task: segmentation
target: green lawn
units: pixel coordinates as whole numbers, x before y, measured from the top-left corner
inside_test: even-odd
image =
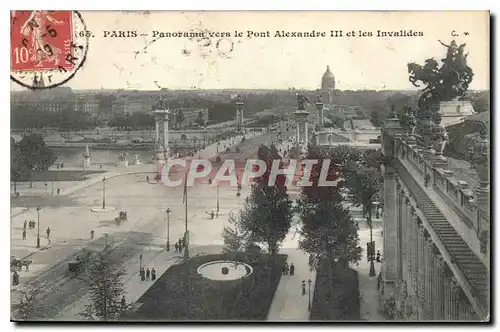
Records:
[[[286,260],[286,255],[279,255],[273,268],[271,268],[265,255],[264,259],[242,254],[236,259],[231,254],[197,256],[182,264],[171,267],[137,302],[143,305],[135,312],[127,317],[132,320],[155,320],[159,321],[176,320],[265,320],[281,276],[281,269]],[[196,273],[197,268],[202,264],[217,260],[236,260],[248,263],[254,269],[251,275],[239,281],[215,281],[206,279]]]
[[[357,272],[351,269],[344,269],[339,266],[334,267],[332,271],[332,279],[330,284],[328,273],[328,264],[321,263],[318,269],[317,274],[311,313],[310,320],[326,320],[330,321],[349,320],[360,320],[360,301],[358,279]]]

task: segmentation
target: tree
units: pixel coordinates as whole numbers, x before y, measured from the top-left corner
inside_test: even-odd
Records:
[[[382,163],[382,155],[380,151],[373,150],[369,150],[361,153],[361,160],[349,161],[345,165],[343,173],[345,186],[349,189],[349,191],[352,196],[354,205],[363,206],[364,214],[371,211],[371,204],[375,201],[382,201],[382,192],[383,180],[380,167]]]
[[[15,306],[19,315],[19,318],[26,321],[33,320],[40,317],[41,309],[41,305],[40,296],[44,287],[42,284],[36,282],[26,287],[28,288],[22,292],[19,304]]]
[[[121,300],[125,293],[122,280],[125,274],[125,269],[117,267],[117,263],[112,258],[112,250],[111,245],[106,244],[103,250],[95,254],[87,263],[85,271],[85,275],[83,278],[90,288],[90,302],[85,305],[85,310],[80,314],[85,318],[95,320],[111,321],[117,319],[124,314],[128,307],[127,305],[123,306]]]
[[[38,134],[31,134],[23,137],[19,143],[17,143],[18,151],[18,161],[17,165],[21,175],[25,170],[29,175],[30,183],[30,187],[32,187],[32,179],[35,174],[48,171],[49,167],[57,160],[56,154],[46,146],[42,135]]]
[[[301,214],[302,226],[301,233],[302,237],[298,244],[300,248],[310,254],[311,259],[310,263],[313,267],[320,261],[326,261],[329,267],[328,272],[331,280],[335,264],[339,263],[343,268],[347,268],[350,262],[355,263],[359,261],[361,256],[361,249],[359,245],[358,229],[349,212],[343,205],[343,199],[340,194],[338,186],[319,186],[319,179],[324,159],[330,159],[331,152],[321,150],[317,147],[311,147],[304,159],[319,160],[312,168],[308,179],[313,185],[302,187],[301,196],[298,204]],[[338,177],[338,164],[331,162],[328,171],[327,181],[335,181]]]
[[[223,250],[224,253],[235,253],[242,252],[246,251],[249,247],[253,247],[255,245],[250,233],[242,222],[241,215],[241,211],[239,216],[232,213],[230,213],[229,218],[230,227],[224,227],[221,234],[224,241]]]
[[[23,177],[27,174],[25,165],[24,165],[18,145],[12,137],[10,141],[11,143],[11,163],[10,172],[11,180],[14,184],[13,191],[14,195],[17,191],[17,182],[21,181]]]
[[[409,80],[415,87],[419,87],[421,82],[424,86],[418,105],[421,110],[430,109],[436,112],[440,101],[447,101],[463,97],[473,79],[473,71],[467,64],[467,59],[468,53],[464,55],[466,43],[459,46],[458,47],[454,39],[449,45],[439,41],[447,50],[445,58],[441,59],[441,66],[433,57],[426,60],[424,66],[414,63],[408,63]]]
[[[288,196],[284,176],[278,176],[276,182],[272,186],[268,183],[271,167],[273,160],[281,160],[275,146],[271,144],[271,147],[263,146],[259,148],[258,155],[259,159],[266,162],[268,166],[266,171],[261,177],[257,178],[252,186],[251,193],[240,215],[240,221],[241,229],[246,233],[248,233],[252,243],[264,243],[270,256],[272,265],[274,265],[276,256],[278,252],[280,244],[284,239],[290,227],[292,218],[292,203]]]

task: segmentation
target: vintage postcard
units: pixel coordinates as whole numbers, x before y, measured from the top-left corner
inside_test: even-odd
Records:
[[[55,11],[11,11],[11,81],[10,190],[11,194],[10,275],[11,321],[249,321],[490,322],[490,13],[486,11],[382,12],[281,12]]]

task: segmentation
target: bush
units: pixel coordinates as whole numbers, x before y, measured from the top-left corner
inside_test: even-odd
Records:
[[[328,271],[329,265],[323,260],[319,265],[317,272],[313,301],[310,316],[310,320],[327,320],[331,321],[346,320],[360,320],[360,300],[358,280],[358,275],[356,271],[351,269],[344,269],[339,265],[335,265],[331,275],[333,280],[329,280],[329,275]]]
[[[266,320],[268,312],[281,276],[281,271],[286,259],[286,255],[278,255],[274,266],[270,267],[268,255],[261,257],[243,253],[230,254],[210,255],[195,257],[182,264],[171,267],[159,279],[137,302],[143,304],[138,310],[127,318],[133,320],[155,320],[159,321],[174,320]],[[243,279],[232,281],[217,281],[205,279],[197,273],[197,268],[202,264],[217,260],[233,260],[245,262],[253,267],[253,273]]]

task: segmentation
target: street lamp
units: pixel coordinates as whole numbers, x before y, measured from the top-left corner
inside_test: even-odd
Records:
[[[308,279],[308,299],[309,297],[308,302],[308,310],[311,311],[311,286],[312,280],[310,279]]]
[[[169,251],[170,251],[169,234],[169,215],[171,212],[170,208],[167,208],[166,212],[167,214],[167,237],[166,250]]]
[[[216,195],[216,201],[217,199],[216,203],[217,213],[219,213],[219,183],[217,180]]]
[[[102,205],[102,209],[105,210],[105,187],[106,179],[107,178],[103,177],[103,194]]]
[[[370,253],[370,265],[369,276],[373,277],[376,275],[374,263],[374,256],[375,246],[373,242],[373,236],[372,217],[372,202],[370,202],[368,207],[369,217],[368,215],[369,220],[370,232],[370,245],[372,249]]]
[[[37,222],[38,226],[37,235],[37,248],[40,248],[40,213],[41,207],[39,206],[37,206]]]

